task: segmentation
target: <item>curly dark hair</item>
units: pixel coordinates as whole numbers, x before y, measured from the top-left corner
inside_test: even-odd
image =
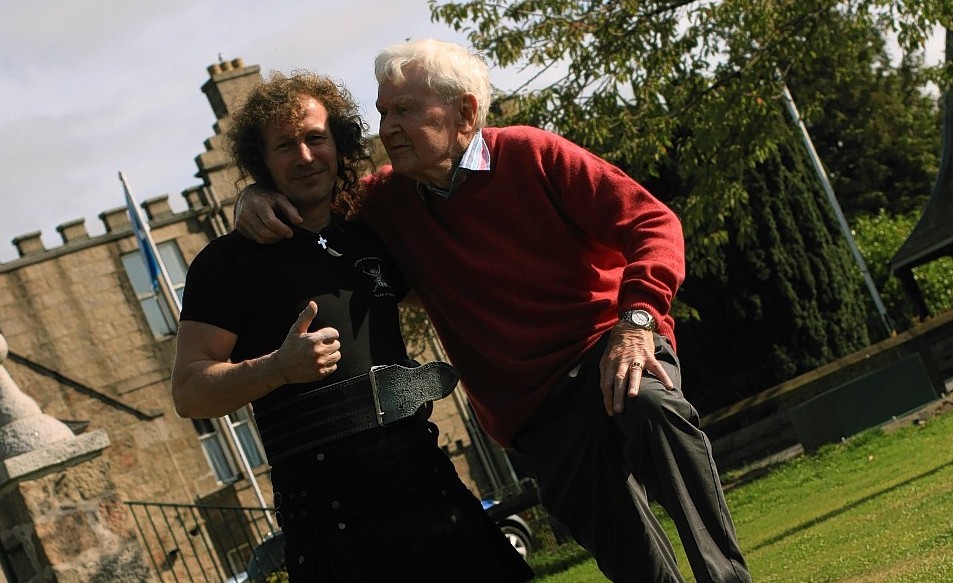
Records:
[[[271,187],[275,186],[265,163],[264,148],[264,129],[270,123],[298,122],[306,115],[298,97],[310,96],[322,103],[328,112],[328,122],[337,147],[338,167],[334,196],[337,210],[348,215],[352,206],[348,200],[340,200],[339,193],[354,190],[370,157],[367,127],[349,91],[328,78],[308,71],[299,70],[287,76],[279,72],[272,72],[267,79],[254,88],[241,108],[231,116],[226,138],[234,160],[242,174],[239,181],[250,176],[257,183]]]

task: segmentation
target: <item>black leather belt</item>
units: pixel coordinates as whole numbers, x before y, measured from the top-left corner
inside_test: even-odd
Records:
[[[458,383],[458,373],[451,365],[437,361],[418,366],[389,365],[372,367],[367,373],[296,395],[283,401],[280,405],[267,411],[256,411],[262,442],[271,463],[299,452],[360,432],[390,424],[414,415],[421,406],[449,395]]]

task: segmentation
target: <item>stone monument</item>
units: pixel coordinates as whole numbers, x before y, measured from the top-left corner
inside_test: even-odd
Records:
[[[75,435],[65,424],[42,412],[36,402],[21,391],[5,368],[8,349],[4,336],[0,333],[0,583],[15,581],[25,583],[76,583],[141,582],[154,580],[145,563],[129,511],[119,498],[107,464],[99,455],[110,443],[103,429]]]

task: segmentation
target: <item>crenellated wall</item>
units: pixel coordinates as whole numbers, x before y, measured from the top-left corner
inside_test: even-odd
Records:
[[[104,234],[90,238],[84,217],[56,225],[55,230],[60,234],[62,245],[47,249],[42,240],[42,232],[38,230],[19,235],[11,239],[20,257],[0,264],[0,273],[9,272],[34,263],[53,259],[74,252],[122,239],[129,236],[132,232],[126,207],[122,206],[103,211],[98,216],[104,229]],[[143,201],[141,205],[151,223],[159,226],[209,214],[213,210],[209,202],[206,187],[196,186],[181,193],[188,205],[188,210],[175,214],[170,205],[168,195],[157,196]]]

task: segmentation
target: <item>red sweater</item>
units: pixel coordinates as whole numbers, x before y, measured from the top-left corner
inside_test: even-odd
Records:
[[[656,316],[660,332],[675,343],[669,306],[684,276],[684,250],[680,223],[672,211],[616,167],[555,134],[528,127],[483,128],[493,169],[471,173],[447,199],[431,194],[427,204],[420,198],[414,181],[394,173],[389,166],[368,179],[369,193],[362,215],[382,237],[422,301],[451,360],[459,370],[471,402],[484,429],[498,442],[507,447],[554,384],[577,364],[583,353],[617,322],[620,308],[642,308]]]

